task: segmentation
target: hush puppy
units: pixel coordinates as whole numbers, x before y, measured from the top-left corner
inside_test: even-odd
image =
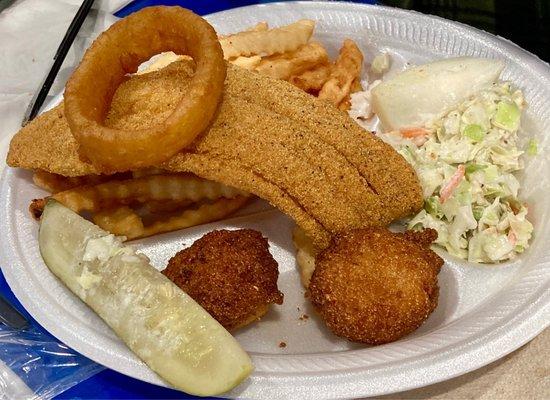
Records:
[[[437,237],[437,232],[429,228],[421,232],[394,233],[384,228],[373,228],[348,231],[335,236],[330,246],[318,255],[309,287],[309,295],[314,306],[332,332],[351,341],[372,344],[380,344],[395,341],[417,329],[428,317],[437,306],[439,290],[437,276],[444,261],[428,247]]]
[[[277,288],[278,265],[270,253],[268,242],[260,232],[248,229],[239,230],[220,230],[209,232],[188,248],[182,250],[169,260],[168,266],[162,273],[188,294],[228,330],[236,330],[262,317],[268,310],[270,303],[283,304],[283,295]]]

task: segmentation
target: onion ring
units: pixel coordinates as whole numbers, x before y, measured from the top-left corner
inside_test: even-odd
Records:
[[[223,53],[214,30],[204,19],[190,11],[179,7],[158,6],[145,8],[117,22],[99,36],[86,52],[82,61],[67,83],[64,103],[65,115],[72,133],[80,146],[79,152],[104,172],[110,173],[156,165],[169,158],[191,143],[196,136],[207,127],[215,112],[222,96],[226,70]],[[154,55],[166,51],[192,56],[196,64],[196,70],[191,80],[189,91],[165,121],[144,129],[126,130],[107,128],[103,122],[108,112],[111,100],[117,88],[128,73],[134,73],[140,64]]]

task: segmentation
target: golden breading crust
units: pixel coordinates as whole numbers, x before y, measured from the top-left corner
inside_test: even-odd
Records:
[[[171,258],[166,269],[162,273],[188,294],[206,310],[228,330],[235,330],[257,320],[265,314],[272,303],[283,304],[283,294],[277,289],[278,266],[269,251],[267,241],[260,232],[248,229],[242,229],[233,231],[223,230],[209,232],[191,246],[179,252]]]
[[[438,236],[434,230],[427,230],[422,233],[409,232],[405,234],[392,233],[387,228],[371,228],[349,231],[335,236],[331,245],[317,256],[315,269],[311,278],[309,289],[311,301],[332,332],[351,341],[373,344],[381,344],[397,340],[418,328],[428,317],[437,305],[439,290],[437,276],[443,263],[442,259],[429,249],[429,245]]]
[[[102,172],[85,160],[79,158],[78,145],[71,133],[63,112],[63,102],[61,104],[37,117],[18,132],[11,140],[7,161],[8,166],[36,170],[40,170],[68,177],[76,177],[88,175],[98,175]],[[187,59],[172,64],[162,70],[142,75],[135,75],[120,85],[115,93],[106,123],[109,127],[141,128],[166,118],[173,108],[176,101],[185,93],[195,64]]]
[[[391,221],[417,211],[422,205],[421,190],[418,179],[411,166],[388,145],[362,129],[344,113],[285,82],[276,80],[233,66],[229,66],[223,100],[211,127],[188,148],[160,166],[169,171],[188,172],[250,192],[265,199],[293,218],[320,247],[327,247],[332,234],[343,230],[371,225],[386,225]],[[77,146],[64,119],[62,107],[57,107],[22,129],[12,140],[7,162],[10,166],[42,170],[68,176],[75,176],[101,173],[95,167],[78,158]],[[162,120],[185,91],[185,87],[178,86],[182,74],[190,75],[190,61],[173,63],[163,70],[131,78],[120,86],[115,95],[106,124],[113,127],[142,127]]]

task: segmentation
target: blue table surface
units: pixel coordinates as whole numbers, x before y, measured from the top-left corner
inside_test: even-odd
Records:
[[[109,369],[105,369],[92,377],[80,383],[56,397],[56,399],[193,399],[198,397],[185,394],[181,392],[146,383],[129,377]],[[203,0],[199,1],[185,0],[135,0],[115,14],[119,17],[123,17],[144,7],[155,5],[178,5],[192,10],[201,15],[253,4],[275,2],[268,0],[259,1],[249,0]],[[31,318],[14,296],[0,271],[0,293],[26,316]],[[365,0],[361,3],[374,3],[375,1]]]

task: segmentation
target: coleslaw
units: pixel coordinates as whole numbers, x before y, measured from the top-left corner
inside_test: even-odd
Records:
[[[522,91],[513,88],[509,82],[499,82],[488,87],[425,126],[380,134],[381,138],[390,143],[415,168],[420,180],[425,201],[423,209],[408,222],[409,229],[434,228],[438,233],[437,244],[445,248],[450,254],[472,262],[489,263],[512,259],[528,247],[533,228],[527,217],[529,207],[518,199],[520,183],[514,174],[524,168],[523,153],[536,154],[536,142],[530,141],[524,151],[518,138],[521,116],[525,103]],[[365,127],[367,121],[358,117],[358,108],[365,108],[364,104],[352,104],[350,115]]]

